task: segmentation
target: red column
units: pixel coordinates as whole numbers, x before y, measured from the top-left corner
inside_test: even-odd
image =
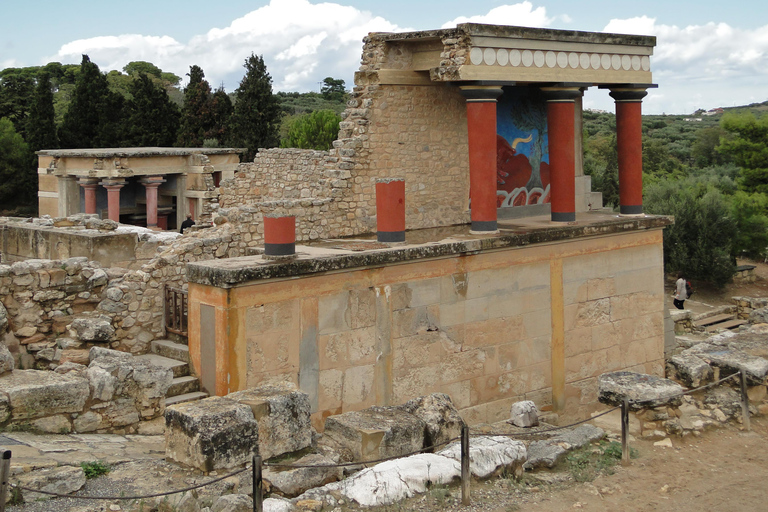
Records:
[[[577,88],[543,88],[547,101],[547,129],[549,153],[551,212],[551,220],[557,222],[570,222],[575,221],[575,133],[574,129],[575,117],[575,99],[581,95],[581,90]]]
[[[610,96],[615,99],[616,107],[617,140],[618,158],[620,206],[620,215],[638,215],[643,213],[642,200],[642,124],[641,114],[642,100],[648,93],[645,89],[616,89],[611,89]]]
[[[98,181],[94,179],[85,178],[78,180],[79,185],[84,188],[85,210],[86,214],[96,214],[96,190],[98,186]]]
[[[107,189],[108,197],[108,218],[117,222],[119,222],[120,203],[120,189],[125,185],[125,181],[122,179],[109,179],[102,181],[102,186]]]
[[[165,180],[160,176],[148,176],[140,181],[145,186],[146,198],[146,206],[147,228],[157,228],[158,189],[158,188]]]
[[[264,214],[264,232],[265,256],[270,257],[278,257],[291,256],[295,254],[295,216],[288,216],[277,214]]]
[[[405,242],[405,184],[404,179],[386,178],[377,180],[376,189],[377,240],[380,242]]]
[[[468,139],[469,155],[471,223],[471,232],[485,233],[497,231],[497,202],[496,198],[497,182],[497,158],[496,137],[497,129],[496,100],[502,93],[501,87],[493,86],[463,86],[461,90],[467,102]]]

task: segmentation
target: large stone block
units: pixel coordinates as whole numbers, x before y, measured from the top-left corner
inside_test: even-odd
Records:
[[[679,406],[682,402],[683,387],[671,380],[650,375],[624,371],[601,374],[598,379],[599,393],[598,402],[608,405],[619,406],[625,398],[629,400],[629,407],[633,410],[663,406]]]
[[[375,406],[365,410],[349,412],[327,418],[325,424],[325,435],[341,447],[350,451],[355,461],[369,461],[388,457],[401,456],[419,451],[423,448],[426,423],[417,417],[397,407],[379,407]]]
[[[165,437],[167,457],[172,460],[208,472],[214,470],[234,467],[247,463],[258,449],[258,426],[250,407],[222,397],[211,397],[203,400],[175,405],[167,408],[165,413],[166,423]]]
[[[89,387],[88,380],[73,374],[62,375],[54,372],[33,370],[17,370],[0,377],[0,392],[8,396],[10,404],[12,421],[38,418],[63,413],[82,412],[89,395]]]
[[[280,383],[262,386],[229,394],[226,398],[250,407],[258,424],[259,438],[259,450],[262,458],[267,459],[275,456],[300,450],[311,445],[312,439],[312,429],[310,419],[310,402],[307,394],[297,390],[293,383]]]
[[[428,447],[447,444],[450,440],[460,436],[464,422],[458,411],[454,406],[450,396],[443,393],[435,393],[430,395],[415,398],[402,405],[403,410],[418,417],[426,424],[424,440],[424,447]]]

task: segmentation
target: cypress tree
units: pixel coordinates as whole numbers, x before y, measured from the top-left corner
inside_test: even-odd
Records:
[[[210,107],[211,86],[204,78],[204,72],[198,65],[192,65],[188,74],[190,81],[184,91],[184,103],[181,116],[181,126],[176,145],[182,147],[202,147],[206,134],[212,125]]]
[[[127,146],[145,147],[150,146],[172,146],[176,140],[180,122],[180,115],[179,108],[171,101],[163,87],[157,84],[143,72],[139,72],[137,76],[130,85],[129,90],[132,96],[126,106],[127,113],[126,130],[124,142]]]
[[[229,123],[233,110],[232,101],[221,86],[212,95],[210,101],[211,125],[205,135],[205,139],[215,139],[220,147],[228,143],[229,135]]]
[[[248,148],[244,157],[245,161],[252,161],[259,147],[268,148],[277,146],[279,138],[280,107],[277,98],[272,91],[272,82],[271,77],[267,72],[263,57],[252,54],[245,62],[246,73],[235,93],[236,99],[230,125],[231,141],[234,146]]]
[[[83,55],[79,74],[76,81],[74,94],[59,131],[59,141],[63,148],[114,147],[119,145],[121,138],[121,124],[123,101],[121,96],[109,90],[107,79],[105,75],[101,73],[97,65],[91,62],[87,55]]]
[[[56,149],[58,145],[55,122],[54,99],[49,74],[45,71],[41,71],[38,77],[27,123],[27,141],[30,147],[31,151],[37,151],[43,149]],[[34,167],[37,168],[36,157]]]
[[[30,190],[37,191],[37,179],[30,186],[29,179],[29,153],[28,146],[21,135],[17,133],[11,121],[7,118],[0,118],[0,210],[14,206],[27,205],[36,205],[35,197],[29,197]]]

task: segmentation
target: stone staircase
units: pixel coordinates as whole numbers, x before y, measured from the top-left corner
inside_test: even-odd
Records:
[[[694,327],[704,328],[708,332],[715,332],[722,329],[735,329],[744,324],[749,322],[746,320],[738,319],[735,313],[722,313],[709,316],[704,318],[700,318],[693,322]]]
[[[207,397],[207,393],[200,391],[200,383],[198,378],[190,375],[189,364],[189,351],[186,345],[165,339],[151,341],[151,353],[137,356],[137,358],[146,360],[155,365],[171,369],[173,373],[173,381],[166,394],[166,406],[197,400]]]

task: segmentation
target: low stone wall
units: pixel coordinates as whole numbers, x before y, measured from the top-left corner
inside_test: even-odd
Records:
[[[87,366],[70,362],[59,366],[54,372],[34,370],[12,370],[0,375],[0,428],[8,430],[32,430],[52,433],[87,432],[110,433],[134,433],[138,431],[141,422],[155,419],[165,412],[165,394],[172,381],[172,371],[152,365],[125,353],[95,348],[90,353],[90,362]]]
[[[750,313],[755,310],[765,308],[768,304],[768,298],[756,298],[739,296],[737,297],[732,297],[732,302],[736,305],[738,318],[746,320],[750,318]]]

